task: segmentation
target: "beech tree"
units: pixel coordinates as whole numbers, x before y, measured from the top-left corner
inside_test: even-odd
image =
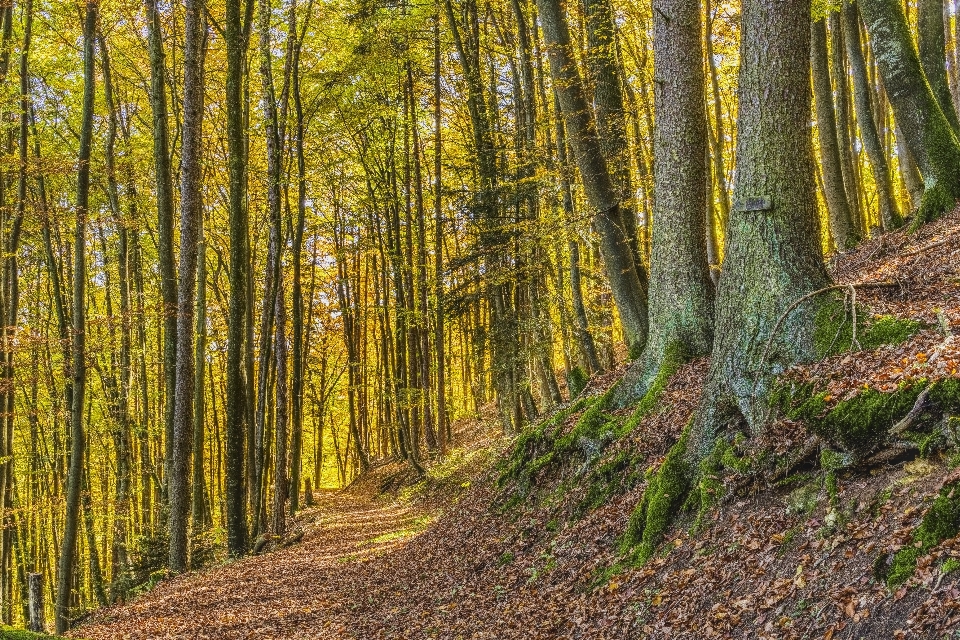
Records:
[[[880,74],[900,131],[923,176],[925,189],[917,213],[917,222],[922,223],[934,219],[953,206],[960,196],[960,143],[924,73],[901,4],[895,0],[859,0],[859,8],[867,30]]]

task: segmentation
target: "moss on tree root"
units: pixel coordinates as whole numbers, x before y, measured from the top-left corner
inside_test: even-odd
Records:
[[[919,331],[923,325],[916,320],[886,315],[872,317],[868,309],[861,307],[857,308],[857,329],[855,337],[853,329],[852,314],[847,303],[838,296],[822,306],[818,312],[815,321],[814,341],[817,357],[824,358],[846,352],[858,344],[861,350],[872,350],[884,345],[897,345],[904,342]]]
[[[933,383],[920,379],[900,384],[895,392],[887,393],[870,388],[863,389],[851,398],[842,401],[831,407],[826,392],[814,393],[812,384],[782,386],[775,391],[773,399],[790,419],[803,421],[813,432],[832,444],[846,451],[855,452],[865,452],[875,448],[885,440],[890,429],[910,412],[922,392],[929,387],[927,402],[931,415],[939,416],[960,412],[960,380],[948,378]]]
[[[648,485],[642,499],[632,514],[625,532],[621,540],[621,550],[630,556],[632,561],[637,564],[644,564],[652,556],[674,518],[680,506],[684,504],[690,487],[690,471],[686,458],[686,452],[689,424],[678,442],[673,445],[659,468],[648,476]]]

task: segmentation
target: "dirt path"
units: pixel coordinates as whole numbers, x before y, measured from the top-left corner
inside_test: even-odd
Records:
[[[306,535],[301,543],[256,557],[250,557],[203,572],[189,574],[161,582],[155,589],[130,603],[97,612],[91,621],[76,630],[72,636],[89,640],[167,638],[324,638],[353,637],[342,621],[349,618],[351,602],[347,601],[353,589],[341,588],[364,559],[386,553],[404,544],[425,526],[427,518],[423,512],[347,493],[331,492],[320,495],[319,505],[300,516]]]

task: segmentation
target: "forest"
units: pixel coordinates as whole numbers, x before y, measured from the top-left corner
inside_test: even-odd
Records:
[[[615,521],[577,585],[617,597],[745,499],[815,485],[819,500],[799,511],[832,535],[854,535],[860,506],[844,507],[844,492],[879,475],[928,469],[898,512],[914,517],[857,573],[881,594],[920,584],[954,603],[960,562],[960,2],[954,0],[0,0],[0,638],[4,628],[75,634],[75,637],[201,637],[197,628],[136,627],[124,608],[178,588],[189,602],[193,577],[271,559],[302,543],[320,557],[369,496],[414,491],[445,503],[443,514],[515,527],[518,512],[542,515],[543,540],[560,540],[577,522]],[[694,621],[673,636],[660,614],[648,614],[630,633],[573,634],[571,614],[541,637],[954,637],[949,635],[854,635],[851,626],[750,635],[729,616],[714,636]],[[484,566],[514,567],[517,554],[440,516],[407,510],[397,532],[387,506],[371,540],[460,539],[490,555]],[[264,637],[514,637],[476,635],[446,618],[433,625],[273,631]],[[557,571],[534,553],[527,585]],[[960,611],[942,612],[937,633],[960,629]],[[371,571],[351,554],[328,570]],[[846,499],[881,514],[888,497]],[[807,588],[795,559],[785,578],[795,589]],[[598,605],[581,618],[596,620],[626,603]],[[128,620],[124,633],[96,630],[108,620]],[[238,626],[202,637],[249,637]],[[720,547],[741,539],[713,527]],[[396,589],[425,584],[414,571]]]

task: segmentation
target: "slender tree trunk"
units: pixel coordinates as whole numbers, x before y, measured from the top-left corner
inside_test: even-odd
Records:
[[[886,154],[879,134],[874,116],[874,110],[871,100],[871,91],[860,36],[859,16],[855,2],[845,2],[841,10],[841,17],[846,48],[853,79],[853,93],[861,139],[870,161],[877,195],[880,221],[883,231],[891,231],[902,225],[902,218],[894,200],[892,182]]]
[[[84,24],[84,87],[78,167],[74,258],[72,363],[71,449],[66,494],[66,512],[58,568],[57,598],[55,610],[57,634],[64,634],[69,627],[69,606],[74,575],[86,439],[83,422],[84,416],[86,372],[85,332],[86,234],[90,180],[90,170],[95,92],[95,32],[97,21],[97,3],[93,0],[87,0]]]
[[[243,370],[247,307],[247,276],[249,256],[248,221],[245,199],[246,165],[245,161],[242,90],[244,67],[244,40],[242,29],[240,0],[226,0],[225,37],[227,52],[227,68],[226,91],[229,186],[230,266],[230,291],[227,347],[225,451],[227,534],[228,551],[235,557],[247,551],[246,497],[244,446],[246,433],[246,399]]]
[[[960,144],[925,78],[903,10],[898,0],[859,0],[859,8],[868,32],[879,71],[899,129],[923,176],[925,189],[916,217],[916,224],[921,224],[937,217],[952,207],[960,195]]]
[[[150,99],[153,116],[154,158],[158,214],[158,258],[163,309],[164,433],[165,440],[163,494],[166,501],[173,451],[177,356],[177,282],[174,267],[174,212],[172,178],[169,144],[166,65],[163,47],[163,38],[157,0],[145,0],[151,73]]]
[[[293,45],[291,71],[295,121],[294,139],[297,169],[297,216],[294,228],[292,252],[293,271],[292,290],[292,364],[291,387],[291,423],[290,514],[294,515],[299,508],[303,420],[303,406],[306,342],[304,334],[304,315],[302,285],[302,252],[306,215],[306,166],[304,148],[305,127],[300,82],[300,62],[301,38],[296,38]],[[295,1],[290,8],[290,33],[297,34]],[[311,2],[305,13],[304,34],[309,21]]]
[[[853,222],[853,216],[844,184],[837,130],[838,123],[835,113],[827,47],[827,39],[826,18],[813,22],[811,29],[811,64],[817,123],[820,146],[820,156],[824,195],[827,204],[831,235],[838,250],[846,250],[856,245],[858,239]]]
[[[635,267],[640,274],[644,267],[639,247],[631,172],[630,152],[626,137],[626,117],[617,47],[617,37],[611,0],[584,0],[587,37],[587,67],[593,88],[593,98],[599,142],[608,166],[619,199],[621,215],[635,261]]]
[[[637,357],[647,342],[647,290],[646,273],[637,269],[620,209],[620,202],[600,145],[592,112],[586,101],[580,76],[573,54],[568,26],[558,0],[537,0],[554,85],[560,102],[571,144],[587,198],[594,212],[593,224],[601,238],[601,250],[607,275],[631,355]]]
[[[206,466],[204,451],[206,407],[204,389],[207,344],[206,327],[206,244],[204,239],[203,218],[202,212],[198,224],[198,261],[196,311],[195,383],[194,388],[193,432],[192,453],[193,462],[191,512],[191,525],[194,536],[213,525],[208,500],[204,473]]]
[[[194,405],[196,388],[195,315],[197,272],[202,216],[201,185],[203,94],[204,5],[202,0],[186,0],[183,105],[183,139],[181,151],[180,256],[177,308],[177,342],[175,408],[171,463],[168,483],[170,504],[170,534],[169,569],[177,574],[188,569],[188,521],[191,497],[190,480],[190,460],[193,447]]]
[[[437,2],[434,30],[434,221],[435,228],[434,247],[435,348],[436,360],[436,393],[438,448],[441,456],[446,455],[448,424],[446,390],[445,333],[443,264],[443,235],[442,172],[442,123],[440,13],[439,0]]]
[[[272,533],[278,536],[283,536],[285,532],[286,504],[288,489],[287,477],[288,459],[288,410],[289,402],[287,382],[288,374],[288,350],[287,343],[285,297],[280,285],[276,302],[276,314],[275,352],[276,356],[275,441]]]
[[[830,60],[834,85],[837,141],[845,193],[850,210],[852,228],[857,242],[866,231],[862,223],[864,218],[860,198],[859,166],[856,160],[855,150],[851,139],[853,124],[849,95],[849,86],[843,35],[839,18],[839,12],[830,12],[827,19],[831,41]],[[838,240],[837,245],[841,246]]]

